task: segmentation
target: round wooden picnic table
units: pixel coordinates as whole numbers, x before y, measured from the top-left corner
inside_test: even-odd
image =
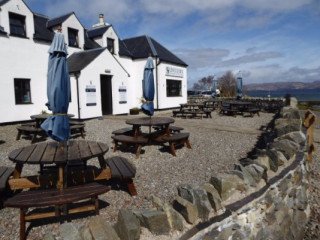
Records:
[[[134,136],[137,137],[139,133],[139,127],[142,126],[148,126],[150,127],[155,126],[159,126],[165,129],[166,134],[169,135],[170,135],[169,125],[175,121],[173,118],[163,117],[141,117],[143,118],[138,118],[130,119],[126,120],[126,124],[132,125],[133,127],[134,132]]]
[[[41,186],[50,181],[54,181],[54,179],[50,179],[50,176],[46,176],[41,174],[39,176],[21,177],[21,173],[24,165],[27,164],[41,165],[48,164],[55,164],[59,167],[58,186],[61,188],[65,186],[66,182],[64,179],[65,171],[67,165],[73,166],[72,165],[80,162],[85,164],[87,160],[98,157],[100,167],[94,175],[94,180],[107,179],[111,178],[110,169],[106,166],[103,155],[110,149],[107,144],[100,142],[81,140],[69,140],[63,144],[53,141],[44,142],[23,147],[12,151],[8,156],[10,160],[16,164],[13,177],[9,179],[9,185],[11,189],[21,189]],[[82,170],[84,177],[85,177],[87,171]]]
[[[41,124],[41,123],[47,119],[49,117],[53,115],[51,114],[37,114],[35,115],[31,115],[30,118],[36,121],[36,126],[34,127],[39,128]],[[69,118],[73,117],[76,115],[72,114],[67,114]]]

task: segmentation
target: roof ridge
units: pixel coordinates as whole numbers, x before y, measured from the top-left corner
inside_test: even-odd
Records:
[[[151,49],[153,57],[154,56],[158,56],[158,54],[155,48],[155,47],[152,42],[152,38],[150,36],[146,35],[145,36]]]
[[[55,17],[48,19],[51,20],[63,17],[73,15],[71,14],[75,14],[73,11],[65,14],[63,14],[62,15]]]

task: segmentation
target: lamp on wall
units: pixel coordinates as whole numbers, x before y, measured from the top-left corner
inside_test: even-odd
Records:
[[[111,70],[109,69],[105,69],[105,73],[111,73]]]

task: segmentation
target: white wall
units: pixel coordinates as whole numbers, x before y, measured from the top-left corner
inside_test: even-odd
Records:
[[[68,47],[68,51],[69,55],[80,50],[83,50],[84,42],[84,31],[83,27],[73,13],[69,18],[64,21],[62,25],[62,33],[64,34],[65,38],[65,42],[67,43]],[[78,40],[79,48],[75,47],[72,47],[68,45],[68,28],[70,28],[78,30]]]
[[[128,92],[128,75],[118,63],[107,49],[106,49],[92,62],[84,69],[81,71],[81,75],[79,77],[79,93],[81,113],[80,114],[82,119],[88,118],[92,118],[102,116],[101,101],[100,75],[112,75],[112,90],[113,114],[123,114],[129,112],[128,102],[128,96],[126,104],[119,104],[119,86],[127,86],[127,94]],[[87,85],[96,85],[96,98],[97,106],[86,106],[86,94],[85,89]],[[73,87],[72,96],[72,105],[70,110],[78,109],[73,107],[73,104],[76,103],[76,93]],[[110,70],[110,73],[105,73],[106,69]],[[73,113],[77,116],[77,112]]]
[[[158,67],[158,82],[159,104],[159,109],[164,109],[169,108],[178,107],[180,103],[186,103],[187,101],[187,68],[177,65],[165,63],[161,63]],[[181,90],[182,96],[176,97],[167,97],[166,82],[167,79],[173,80],[177,80],[181,81]],[[167,76],[166,73],[166,67],[173,67],[179,69],[183,71],[183,77]]]

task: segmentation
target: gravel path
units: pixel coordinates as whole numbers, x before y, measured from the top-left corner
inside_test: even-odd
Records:
[[[109,223],[116,223],[118,209],[138,209],[152,207],[150,200],[152,193],[166,202],[171,202],[177,194],[176,187],[182,183],[198,184],[208,181],[211,176],[227,169],[232,169],[234,164],[241,158],[246,157],[247,153],[254,147],[260,133],[261,126],[267,125],[273,119],[273,114],[263,113],[253,118],[240,116],[238,117],[220,116],[214,111],[212,119],[182,119],[176,118],[175,125],[184,127],[186,132],[190,132],[190,141],[192,150],[185,147],[177,149],[177,158],[171,155],[168,148],[160,145],[145,146],[139,159],[135,159],[135,153],[118,151],[114,154],[112,150],[111,131],[127,126],[124,120],[133,116],[111,116],[101,120],[97,119],[86,121],[86,128],[87,134],[86,139],[91,140],[102,141],[108,144],[110,148],[105,157],[118,155],[125,157],[137,167],[137,173],[134,182],[138,193],[137,197],[131,197],[127,192],[120,189],[115,189],[99,197],[103,202],[100,213]],[[14,149],[30,144],[30,140],[23,138],[16,142],[15,137],[17,132],[16,125],[0,126],[0,137],[3,141],[0,145],[0,157],[2,166],[14,166],[7,158],[8,153]],[[0,239],[18,239],[19,233],[19,215],[17,209],[4,208],[0,210]],[[33,240],[42,239],[45,233],[52,232],[59,240],[59,223],[55,222],[32,227],[28,234],[28,238]],[[38,171],[38,167],[30,166],[25,166],[22,173],[26,175],[34,174]],[[87,224],[90,217],[71,220],[76,223]],[[159,112],[156,116],[170,116],[169,112]],[[142,234],[142,239],[152,239],[146,234]],[[88,164],[96,164],[97,161],[89,160]],[[139,117],[145,116],[141,113]],[[148,131],[147,127],[143,130]]]

